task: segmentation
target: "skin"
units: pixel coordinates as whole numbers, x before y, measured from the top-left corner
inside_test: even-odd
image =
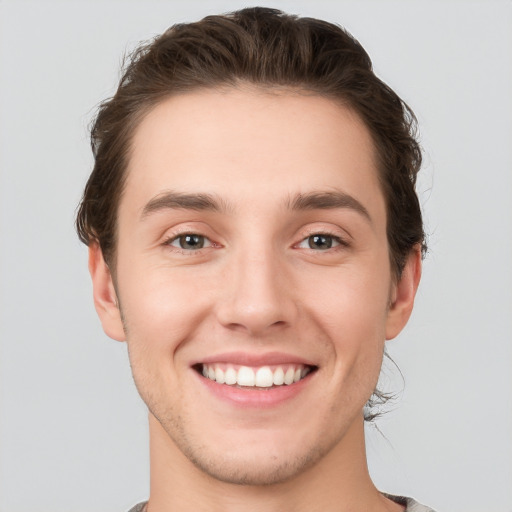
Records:
[[[362,409],[378,380],[385,340],[397,336],[409,318],[420,276],[420,252],[412,250],[399,281],[392,276],[386,232],[385,202],[378,180],[372,139],[357,115],[328,99],[289,91],[270,91],[247,88],[199,91],[169,98],[149,112],[135,132],[125,188],[119,208],[116,275],[113,279],[97,245],[90,246],[90,265],[96,307],[106,333],[114,339],[127,342],[135,383],[150,412],[151,460],[150,512],[197,510],[296,511],[403,510],[377,492],[368,474],[365,455]],[[213,395],[191,364],[222,353],[233,352],[256,355],[280,352],[305,360],[317,368],[296,396],[267,408],[237,405]],[[183,194],[208,194],[219,202],[219,210],[164,207],[157,200],[170,191]],[[336,207],[290,208],[294,198],[311,194],[341,193],[355,201]],[[205,246],[198,250],[180,247],[180,234],[204,235]],[[309,245],[316,233],[332,243],[330,248]]]

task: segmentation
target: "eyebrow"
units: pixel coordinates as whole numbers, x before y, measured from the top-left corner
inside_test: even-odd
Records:
[[[157,196],[150,200],[143,208],[141,216],[141,220],[145,219],[149,214],[168,209],[183,209],[201,211],[225,212],[231,209],[227,203],[221,199],[213,195],[204,193],[181,193],[172,191],[168,191]]]
[[[351,209],[364,216],[367,220],[371,221],[370,215],[367,209],[356,199],[352,196],[344,192],[338,191],[333,192],[313,192],[305,194],[298,194],[288,201],[288,207],[293,210],[336,209],[338,208]]]
[[[235,210],[228,202],[215,195],[204,193],[183,193],[172,191],[168,191],[154,197],[144,206],[141,216],[141,221],[154,212],[171,209],[182,209],[200,211],[208,211],[220,213],[224,213]],[[331,192],[320,191],[304,194],[299,193],[287,200],[286,207],[291,210],[298,211],[321,209],[325,210],[342,208],[353,210],[364,216],[367,220],[372,221],[368,211],[355,197],[340,191]]]

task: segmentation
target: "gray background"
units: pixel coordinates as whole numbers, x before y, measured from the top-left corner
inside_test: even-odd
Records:
[[[98,101],[113,93],[122,54],[140,40],[152,37],[174,23],[254,4],[235,1],[188,2],[0,1],[0,248],[0,512],[124,511],[148,494],[147,418],[132,383],[124,345],[106,338],[94,313],[85,252],[73,232],[73,213],[92,163],[86,131]],[[374,428],[368,428],[368,449],[372,474],[381,490],[411,495],[443,512],[512,511],[512,270],[512,94],[512,3],[508,1],[386,1],[332,2],[318,1],[262,1],[290,12],[324,18],[345,25],[370,52],[377,72],[417,111],[426,159],[419,190],[430,236],[430,248],[413,318],[403,334],[388,346],[406,381],[401,399],[378,424],[384,436]],[[391,368],[384,371],[395,390],[404,387],[397,371]]]

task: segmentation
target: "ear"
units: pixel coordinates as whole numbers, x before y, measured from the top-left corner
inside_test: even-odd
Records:
[[[99,244],[95,243],[89,246],[89,271],[92,279],[93,287],[93,293],[95,308],[102,324],[105,333],[111,338],[118,341],[125,341],[125,335],[116,293],[112,277],[108,266],[105,261]]]
[[[404,268],[398,282],[393,285],[386,326],[386,339],[388,340],[396,337],[405,326],[412,312],[416,292],[420,281],[421,273],[421,249],[418,244],[409,254]]]

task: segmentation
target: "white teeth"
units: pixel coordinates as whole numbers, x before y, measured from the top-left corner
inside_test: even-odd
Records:
[[[280,367],[276,369],[273,375],[273,384],[276,385],[282,385],[284,382],[284,372],[282,368]]]
[[[268,367],[262,367],[257,370],[255,380],[255,385],[258,387],[271,387],[273,384],[273,375],[271,369]]]
[[[225,384],[232,385],[236,384],[237,382],[237,373],[234,368],[230,367],[226,369],[224,376],[225,380]]]
[[[310,373],[310,368],[301,364],[270,367],[266,366],[255,368],[245,366],[241,366],[237,369],[231,365],[221,364],[203,364],[201,370],[203,376],[220,384],[235,385],[247,387],[269,388],[273,386],[290,385],[300,380]]]
[[[218,383],[223,384],[225,381],[225,374],[223,370],[221,368],[217,367],[216,369],[215,367],[215,379]]]
[[[294,379],[295,371],[293,367],[289,367],[284,376],[284,384],[288,385],[292,384]]]
[[[255,387],[255,375],[253,370],[248,367],[242,366],[238,371],[237,384],[241,386],[250,386]]]

